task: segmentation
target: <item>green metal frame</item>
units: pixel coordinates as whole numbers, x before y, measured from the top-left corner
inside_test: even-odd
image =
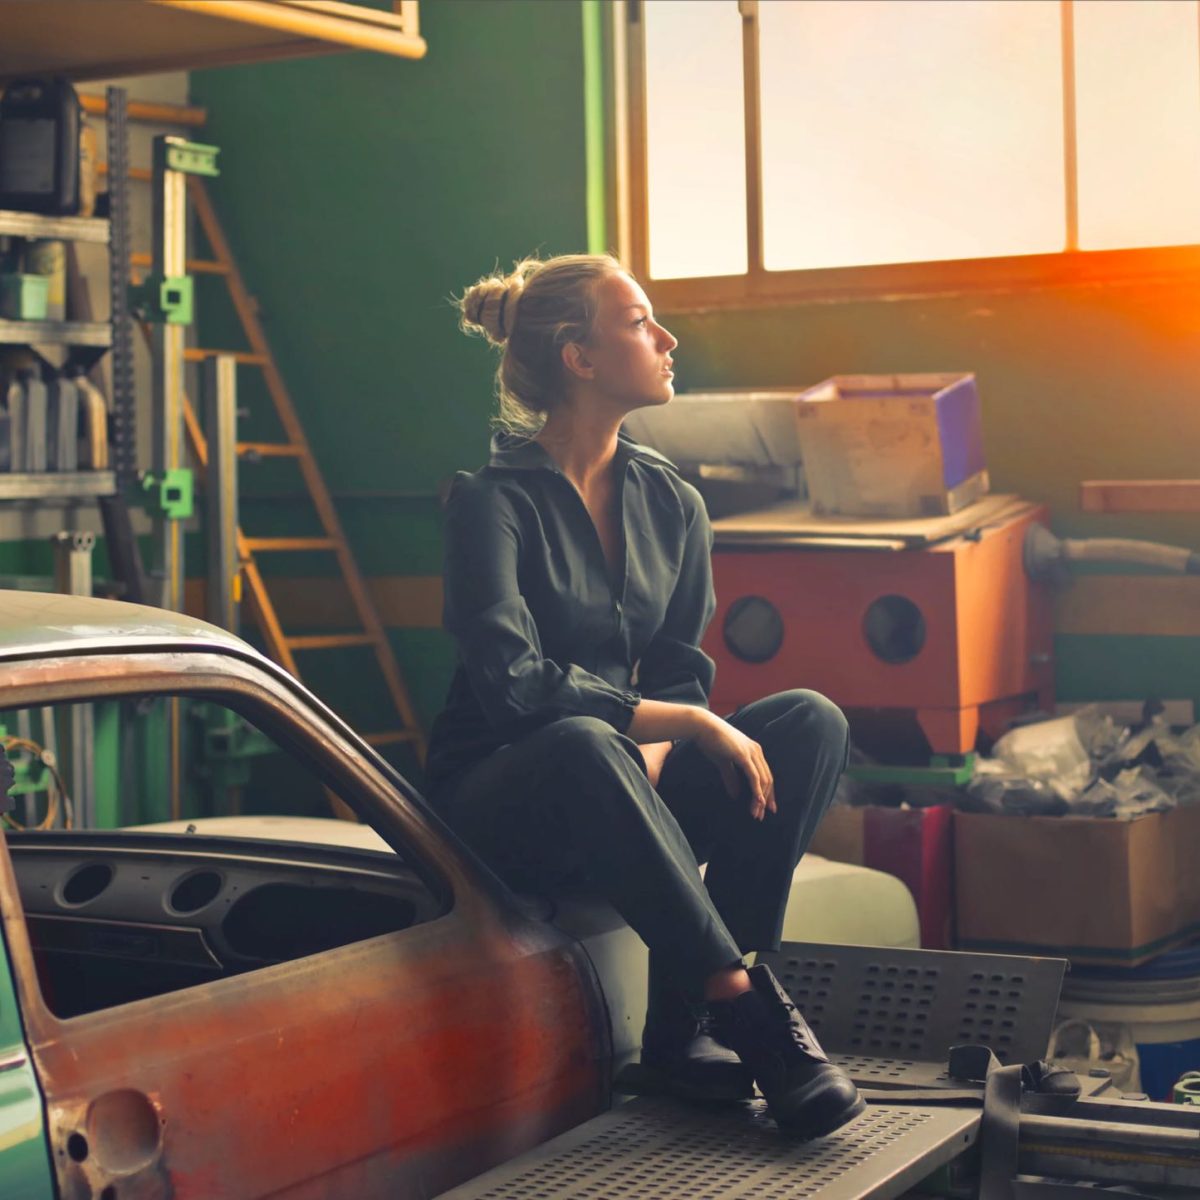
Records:
[[[972,779],[975,771],[976,755],[972,752],[961,756],[932,756],[928,766],[893,766],[872,764],[854,765],[847,767],[845,773],[847,777],[864,782],[945,787],[965,785]]]

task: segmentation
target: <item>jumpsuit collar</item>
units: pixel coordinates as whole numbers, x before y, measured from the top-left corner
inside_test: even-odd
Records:
[[[547,469],[559,474],[559,468],[551,456],[539,442],[528,436],[498,432],[492,436],[489,466],[495,468],[526,470]],[[619,430],[615,461],[620,468],[633,459],[674,467],[670,460],[651,448],[635,442],[623,432]]]

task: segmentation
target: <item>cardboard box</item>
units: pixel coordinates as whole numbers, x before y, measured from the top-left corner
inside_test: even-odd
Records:
[[[1136,965],[1200,933],[1200,806],[1185,806],[1128,820],[1080,817],[1028,817],[959,813],[955,814],[956,912],[959,948],[1021,953],[1053,953],[1081,963]]]
[[[867,805],[855,806],[840,804],[829,808],[810,845],[811,852],[833,860],[866,866],[896,876],[907,885],[916,902],[921,930],[921,946],[926,949],[950,949],[953,944],[953,810],[948,804],[912,809]]]
[[[949,515],[982,497],[989,487],[983,449],[980,404],[973,374],[937,373],[923,374],[836,376],[799,394],[796,406],[805,476],[814,513],[897,518]]]

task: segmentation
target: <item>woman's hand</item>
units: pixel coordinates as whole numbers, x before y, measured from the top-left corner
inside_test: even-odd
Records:
[[[639,749],[645,763],[647,776],[651,786],[657,788],[664,762],[673,745],[672,740],[659,742],[640,744]]]
[[[760,745],[715,714],[706,713],[707,718],[693,740],[698,749],[717,766],[727,791],[736,800],[742,795],[741,780],[745,780],[749,787],[751,815],[757,820],[763,820],[767,811],[776,812],[773,777]]]

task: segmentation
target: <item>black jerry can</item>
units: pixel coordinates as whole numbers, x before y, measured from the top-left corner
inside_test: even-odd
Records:
[[[0,103],[0,207],[54,215],[72,215],[79,211],[81,108],[78,96],[69,80],[59,77],[17,79],[6,85]]]

